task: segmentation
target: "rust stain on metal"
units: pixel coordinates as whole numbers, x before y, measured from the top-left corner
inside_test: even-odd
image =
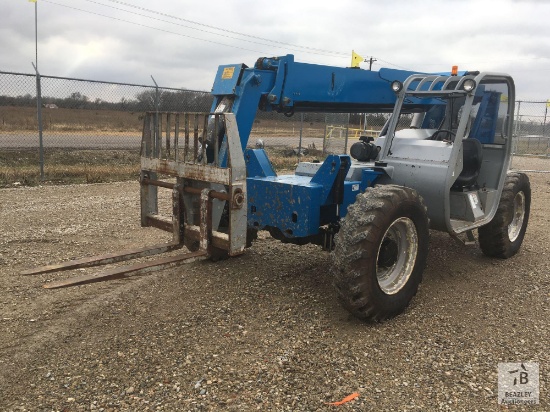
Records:
[[[241,208],[244,204],[245,198],[242,188],[238,188],[234,190],[232,202],[232,207],[233,209],[237,209]]]
[[[152,179],[148,178],[143,178],[141,182],[144,185],[150,185],[172,189],[175,187],[175,184],[159,180]]]
[[[212,203],[210,195],[213,189],[206,188],[201,191],[200,200],[200,245],[201,249],[207,250],[209,242],[211,237],[212,227],[211,219],[212,213]]]
[[[230,243],[228,234],[216,231],[212,231],[211,244],[214,247],[224,250],[229,250]],[[185,226],[185,238],[196,241],[200,241],[200,226]]]
[[[187,179],[203,181],[204,182],[220,183],[228,186],[231,182],[230,169],[212,166],[172,161],[165,159],[161,159],[142,157],[141,160],[141,165],[142,169],[169,175],[183,177]]]
[[[188,157],[189,151],[189,113],[185,113],[184,118],[184,151],[183,160],[186,161]]]
[[[141,257],[145,257],[167,252],[181,248],[183,245],[175,243],[168,243],[154,246],[132,249],[115,253],[110,253],[96,256],[73,260],[58,264],[39,267],[27,270],[21,273],[23,275],[34,275],[80,268],[90,267],[114,263],[133,259]]]
[[[194,114],[194,119],[193,140],[193,162],[194,160],[195,162],[198,157],[199,136],[199,116],[198,114]]]
[[[199,251],[168,257],[149,262],[141,263],[108,270],[95,275],[84,275],[64,280],[51,282],[43,285],[44,288],[51,289],[67,287],[123,278],[131,274],[135,275],[148,273],[154,271],[169,268],[184,263],[190,263],[197,260],[207,258],[207,253],[203,249]]]
[[[167,220],[155,215],[148,215],[146,219],[147,225],[148,226],[154,227],[159,229],[165,231],[172,233],[173,231],[173,223],[171,220]]]
[[[211,190],[209,193],[209,196],[216,199],[229,201],[231,198],[228,193]],[[185,192],[197,195],[201,195],[203,189],[187,186],[184,188],[184,192]]]

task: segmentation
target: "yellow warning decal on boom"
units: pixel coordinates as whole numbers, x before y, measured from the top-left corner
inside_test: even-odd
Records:
[[[222,79],[230,79],[233,77],[235,69],[235,67],[225,67],[222,74]]]

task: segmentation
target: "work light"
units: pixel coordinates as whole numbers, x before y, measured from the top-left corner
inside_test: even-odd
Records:
[[[403,86],[403,85],[400,81],[396,80],[392,82],[391,85],[392,90],[396,93],[398,93],[402,90]]]
[[[475,89],[476,85],[476,83],[474,79],[465,79],[462,86],[463,90],[464,90],[469,93]]]

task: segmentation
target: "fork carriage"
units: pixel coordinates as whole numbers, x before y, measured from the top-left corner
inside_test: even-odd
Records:
[[[200,249],[210,255],[218,251],[226,251],[229,257],[243,253],[246,243],[247,224],[246,207],[246,167],[234,114],[206,113],[167,113],[147,112],[144,121],[141,155],[141,226],[153,226],[173,233],[173,243],[185,244],[192,250]],[[172,189],[172,202],[173,210],[171,222],[158,217],[158,187]],[[214,155],[211,162],[207,160],[206,141],[209,125],[211,130],[224,130],[227,138],[222,141],[222,150],[228,155],[219,157],[219,140],[215,139]],[[175,178],[175,183],[159,179],[159,176]]]
[[[84,284],[126,277],[131,274],[146,273],[191,261],[222,256],[235,256],[243,253],[247,243],[246,188],[246,168],[235,117],[232,113],[193,113],[147,112],[145,116],[141,144],[141,168],[140,177],[141,227],[153,227],[172,233],[172,241],[165,244],[84,258],[24,271],[22,275],[31,275],[103,265],[170,252],[187,246],[188,252],[141,263],[113,268],[97,274],[90,274],[44,284],[44,288],[57,288]],[[159,215],[158,191],[159,187],[172,190],[172,218]],[[207,160],[206,139],[209,129],[223,132],[224,138],[221,143],[223,156],[218,157],[220,140],[216,139],[213,159]]]

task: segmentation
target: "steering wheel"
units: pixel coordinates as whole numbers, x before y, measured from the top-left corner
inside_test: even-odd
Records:
[[[441,135],[445,134],[449,137],[452,137],[451,141],[452,140],[454,140],[456,133],[450,130],[446,129],[442,129],[438,130],[431,135],[428,140],[447,140],[445,139],[439,138],[440,133]]]

